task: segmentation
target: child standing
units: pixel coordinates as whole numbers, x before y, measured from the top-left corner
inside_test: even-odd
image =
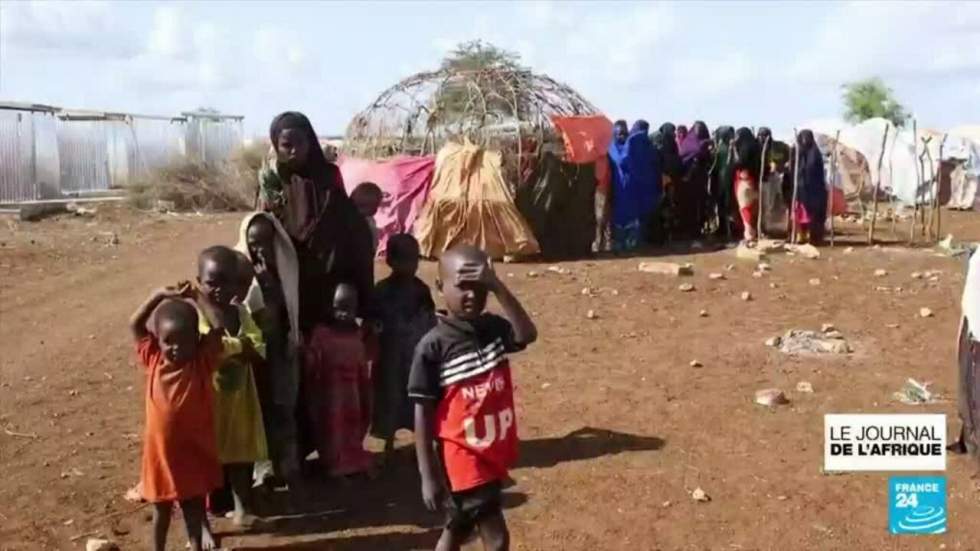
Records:
[[[447,513],[447,522],[436,549],[440,551],[456,551],[477,527],[486,550],[505,550],[509,548],[509,537],[501,506],[502,483],[517,454],[517,438],[512,386],[507,353],[521,350],[537,339],[536,327],[518,300],[496,276],[485,253],[472,246],[460,246],[447,251],[440,259],[437,285],[450,312],[418,344],[410,375],[408,394],[415,403],[416,450],[421,478],[423,500],[429,510],[436,510],[441,502]],[[504,317],[484,313],[487,295],[491,292],[495,295],[504,313]]]
[[[267,458],[266,439],[252,366],[264,361],[265,347],[261,333],[245,306],[232,302],[241,285],[242,276],[237,255],[232,249],[222,246],[213,246],[200,253],[198,282],[200,286],[198,302],[203,314],[198,325],[202,334],[220,330],[223,350],[219,367],[213,378],[215,397],[215,432],[219,454],[234,500],[234,523],[241,526],[252,520],[250,495],[253,467],[253,463]]]
[[[383,193],[379,186],[372,182],[364,182],[355,187],[351,194],[351,199],[369,226],[372,235],[374,252],[377,252],[379,241],[379,235],[377,226],[374,218],[378,211],[383,200]]]
[[[357,321],[358,297],[353,285],[339,284],[333,294],[332,319],[330,325],[318,325],[312,332],[304,366],[304,385],[306,400],[320,462],[327,469],[329,476],[342,477],[371,471],[371,459],[363,444],[370,421],[370,396],[369,359],[365,344],[365,334]]]
[[[269,214],[256,212],[246,216],[241,225],[239,242],[236,249],[247,254],[254,268],[255,278],[245,296],[244,302],[261,329],[266,346],[265,390],[260,386],[260,401],[265,418],[269,450],[275,474],[283,478],[293,492],[301,490],[296,412],[299,387],[299,364],[298,352],[300,339],[298,319],[299,308],[298,291],[298,266],[295,249],[290,238],[276,218]]]
[[[153,504],[154,550],[164,551],[174,502],[178,502],[182,510],[191,550],[202,550],[202,528],[206,527],[205,495],[222,484],[222,474],[215,442],[211,377],[221,353],[220,335],[212,334],[201,337],[198,331],[198,315],[194,306],[182,300],[189,293],[185,290],[162,289],[155,292],[131,317],[130,328],[136,342],[139,358],[146,370],[146,422],[140,484],[142,497]],[[152,315],[154,319],[152,334],[146,328]]]
[[[416,276],[419,262],[419,244],[411,234],[397,234],[389,238],[386,250],[386,261],[392,272],[390,276],[377,284],[375,295],[379,310],[381,324],[380,341],[380,358],[377,369],[372,374],[375,392],[373,424],[373,435],[385,441],[385,462],[393,450],[395,433],[400,429],[412,430],[414,426],[414,411],[407,394],[408,380],[415,348],[420,340],[435,324],[435,306],[428,286]]]

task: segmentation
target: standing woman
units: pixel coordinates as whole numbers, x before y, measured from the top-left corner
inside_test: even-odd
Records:
[[[718,222],[716,237],[723,239],[730,238],[733,234],[733,221],[736,210],[733,198],[733,167],[731,163],[731,143],[735,136],[735,129],[731,126],[719,126],[715,132],[715,141],[717,145],[714,156],[714,168],[710,175],[711,182],[710,193],[716,211]]]
[[[361,299],[358,303],[358,317],[371,318],[373,286],[373,242],[369,227],[345,191],[339,169],[325,159],[314,129],[306,116],[297,112],[285,112],[273,119],[270,129],[270,137],[275,154],[259,173],[260,203],[262,209],[273,214],[282,224],[295,247],[298,264],[299,325],[303,339],[305,372],[327,369],[327,365],[315,365],[318,358],[330,357],[333,352],[316,327],[325,325],[332,320],[334,288],[344,283],[352,285]],[[305,385],[301,379],[298,413],[298,424],[305,441],[300,450],[301,456],[310,451],[309,432],[309,419],[304,413]],[[357,388],[336,388],[332,394],[337,395],[346,392],[358,392]]]
[[[739,212],[739,220],[742,226],[743,236],[743,241],[748,244],[754,243],[757,238],[756,221],[759,205],[759,171],[761,160],[761,152],[757,141],[751,130],[745,127],[740,127],[736,133],[734,144],[734,189]]]
[[[816,143],[812,131],[805,129],[800,132],[797,141],[800,152],[797,184],[798,188],[798,202],[793,207],[792,214],[795,218],[799,229],[803,230],[801,234],[804,241],[808,240],[811,244],[818,246],[822,244],[827,214],[827,199],[828,195],[826,186],[823,156]]]
[[[703,226],[708,184],[708,170],[710,166],[711,142],[710,133],[704,121],[696,121],[682,142],[679,153],[682,166],[683,177],[679,185],[675,187],[675,199],[677,207],[677,230],[683,239],[696,239],[700,237]]]
[[[674,195],[676,186],[679,185],[682,174],[682,165],[679,154],[674,124],[667,122],[660,126],[658,139],[656,145],[659,151],[659,156],[661,163],[661,170],[663,197],[657,212],[654,217],[654,223],[651,228],[651,241],[656,244],[661,244],[667,241],[667,237],[672,234],[675,223],[675,200]]]

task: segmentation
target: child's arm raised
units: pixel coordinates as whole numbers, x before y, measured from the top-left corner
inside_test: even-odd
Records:
[[[182,298],[184,290],[170,287],[166,287],[155,290],[137,309],[130,318],[130,329],[133,336],[137,341],[147,336],[148,332],[146,328],[146,324],[153,312],[159,304],[165,300]]]
[[[479,265],[466,266],[460,270],[459,280],[477,281],[485,285],[490,292],[494,293],[503,311],[504,316],[513,326],[515,342],[525,346],[536,341],[538,335],[536,326],[518,299],[497,276],[491,265],[487,262]]]

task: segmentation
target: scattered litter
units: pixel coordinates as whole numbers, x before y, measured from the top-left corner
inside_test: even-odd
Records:
[[[751,301],[753,297],[751,293],[747,291],[741,293],[741,300],[746,301]]]
[[[780,351],[788,355],[807,354],[847,354],[853,351],[849,344],[838,331],[828,333],[805,330],[792,329],[780,338],[779,345]]]
[[[707,502],[711,500],[710,496],[701,488],[697,486],[693,491],[691,495],[692,499],[698,502]]]
[[[665,262],[641,262],[638,267],[638,271],[660,275],[679,276],[689,276],[694,274],[693,265],[689,263],[684,264]]]
[[[799,381],[796,386],[796,391],[803,393],[813,393],[813,388],[811,383],[806,381]]]
[[[875,278],[876,277],[884,277],[888,275],[888,274],[887,270],[883,269],[876,269],[874,273]]]
[[[809,280],[809,284],[812,286],[817,286],[821,285],[821,280],[818,278],[813,278]]]
[[[693,284],[689,283],[683,283],[685,284],[681,284],[678,288],[681,292],[691,292],[695,290],[695,288]]]
[[[689,365],[693,368],[699,368],[703,367],[703,364],[697,360],[692,360]]]
[[[774,388],[758,390],[755,394],[755,402],[760,405],[771,407],[790,403],[789,401],[781,390]]]
[[[929,318],[933,317],[933,312],[930,308],[924,307],[919,309],[919,316],[922,318]]]
[[[956,257],[969,252],[970,248],[961,243],[957,243],[952,234],[948,234],[938,245],[939,249],[950,256]]]
[[[802,245],[786,245],[785,249],[809,259],[818,259],[820,256],[820,252],[817,248],[810,244],[804,244]]]
[[[593,320],[598,319],[598,315],[595,311],[591,309],[587,311],[586,316],[588,319]]]
[[[903,403],[909,405],[919,405],[932,403],[936,401],[937,395],[928,389],[932,383],[927,382],[921,383],[909,377],[901,390],[893,394],[894,398]]]
[[[714,280],[722,280],[726,279],[725,275],[722,273],[710,273],[709,275],[709,279]]]
[[[65,208],[68,212],[73,214],[79,217],[91,217],[95,215],[97,211],[95,208],[90,208],[82,206],[76,203],[68,203]]]

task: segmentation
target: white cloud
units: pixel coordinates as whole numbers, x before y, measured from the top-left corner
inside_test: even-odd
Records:
[[[83,57],[87,55],[97,55],[104,58],[128,58],[138,53],[138,47],[130,38],[114,15],[110,3],[102,1],[85,1],[71,2],[34,0],[29,2],[3,2],[0,8],[0,41],[3,47],[27,53],[53,53]]]

